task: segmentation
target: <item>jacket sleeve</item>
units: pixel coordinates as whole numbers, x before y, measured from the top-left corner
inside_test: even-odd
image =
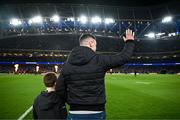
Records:
[[[65,101],[66,97],[66,90],[65,81],[62,73],[61,73],[58,78],[58,79],[56,83],[55,89],[57,93],[61,98],[62,99],[64,99]]]
[[[101,65],[107,70],[112,68],[120,66],[124,64],[129,61],[133,53],[135,46],[135,45],[134,41],[130,41],[130,40],[126,42],[124,47],[122,51],[119,53],[115,55],[99,55],[98,60],[98,61],[100,64]]]

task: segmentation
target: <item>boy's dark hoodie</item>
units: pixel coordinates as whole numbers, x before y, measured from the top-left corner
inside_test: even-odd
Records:
[[[38,95],[34,101],[33,108],[33,115],[34,119],[66,119],[67,113],[65,105],[65,102],[61,99],[60,98],[55,91],[51,92],[47,93],[49,92],[44,91],[39,94],[41,95]]]

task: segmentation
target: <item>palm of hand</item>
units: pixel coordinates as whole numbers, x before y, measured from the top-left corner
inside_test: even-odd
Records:
[[[128,40],[134,40],[134,32],[131,31],[133,30],[128,30],[130,29],[126,30],[126,34],[124,38],[123,36],[124,41],[126,42]]]

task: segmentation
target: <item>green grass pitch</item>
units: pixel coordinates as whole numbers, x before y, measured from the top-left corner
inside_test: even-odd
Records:
[[[152,119],[180,119],[180,76],[176,75],[137,75],[137,78],[133,75],[129,75],[121,74],[117,75],[113,74],[114,75],[106,75],[106,94],[107,98],[106,109],[107,119],[147,119],[145,118]],[[0,74],[0,119],[17,119],[31,106],[34,99],[39,93],[40,91],[45,89],[42,82],[42,75],[22,75],[4,74]],[[33,114],[29,114],[26,118],[31,119]]]

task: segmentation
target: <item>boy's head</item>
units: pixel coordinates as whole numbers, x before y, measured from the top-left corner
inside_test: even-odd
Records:
[[[46,87],[54,87],[57,80],[57,77],[55,73],[48,73],[44,76],[43,80]]]

